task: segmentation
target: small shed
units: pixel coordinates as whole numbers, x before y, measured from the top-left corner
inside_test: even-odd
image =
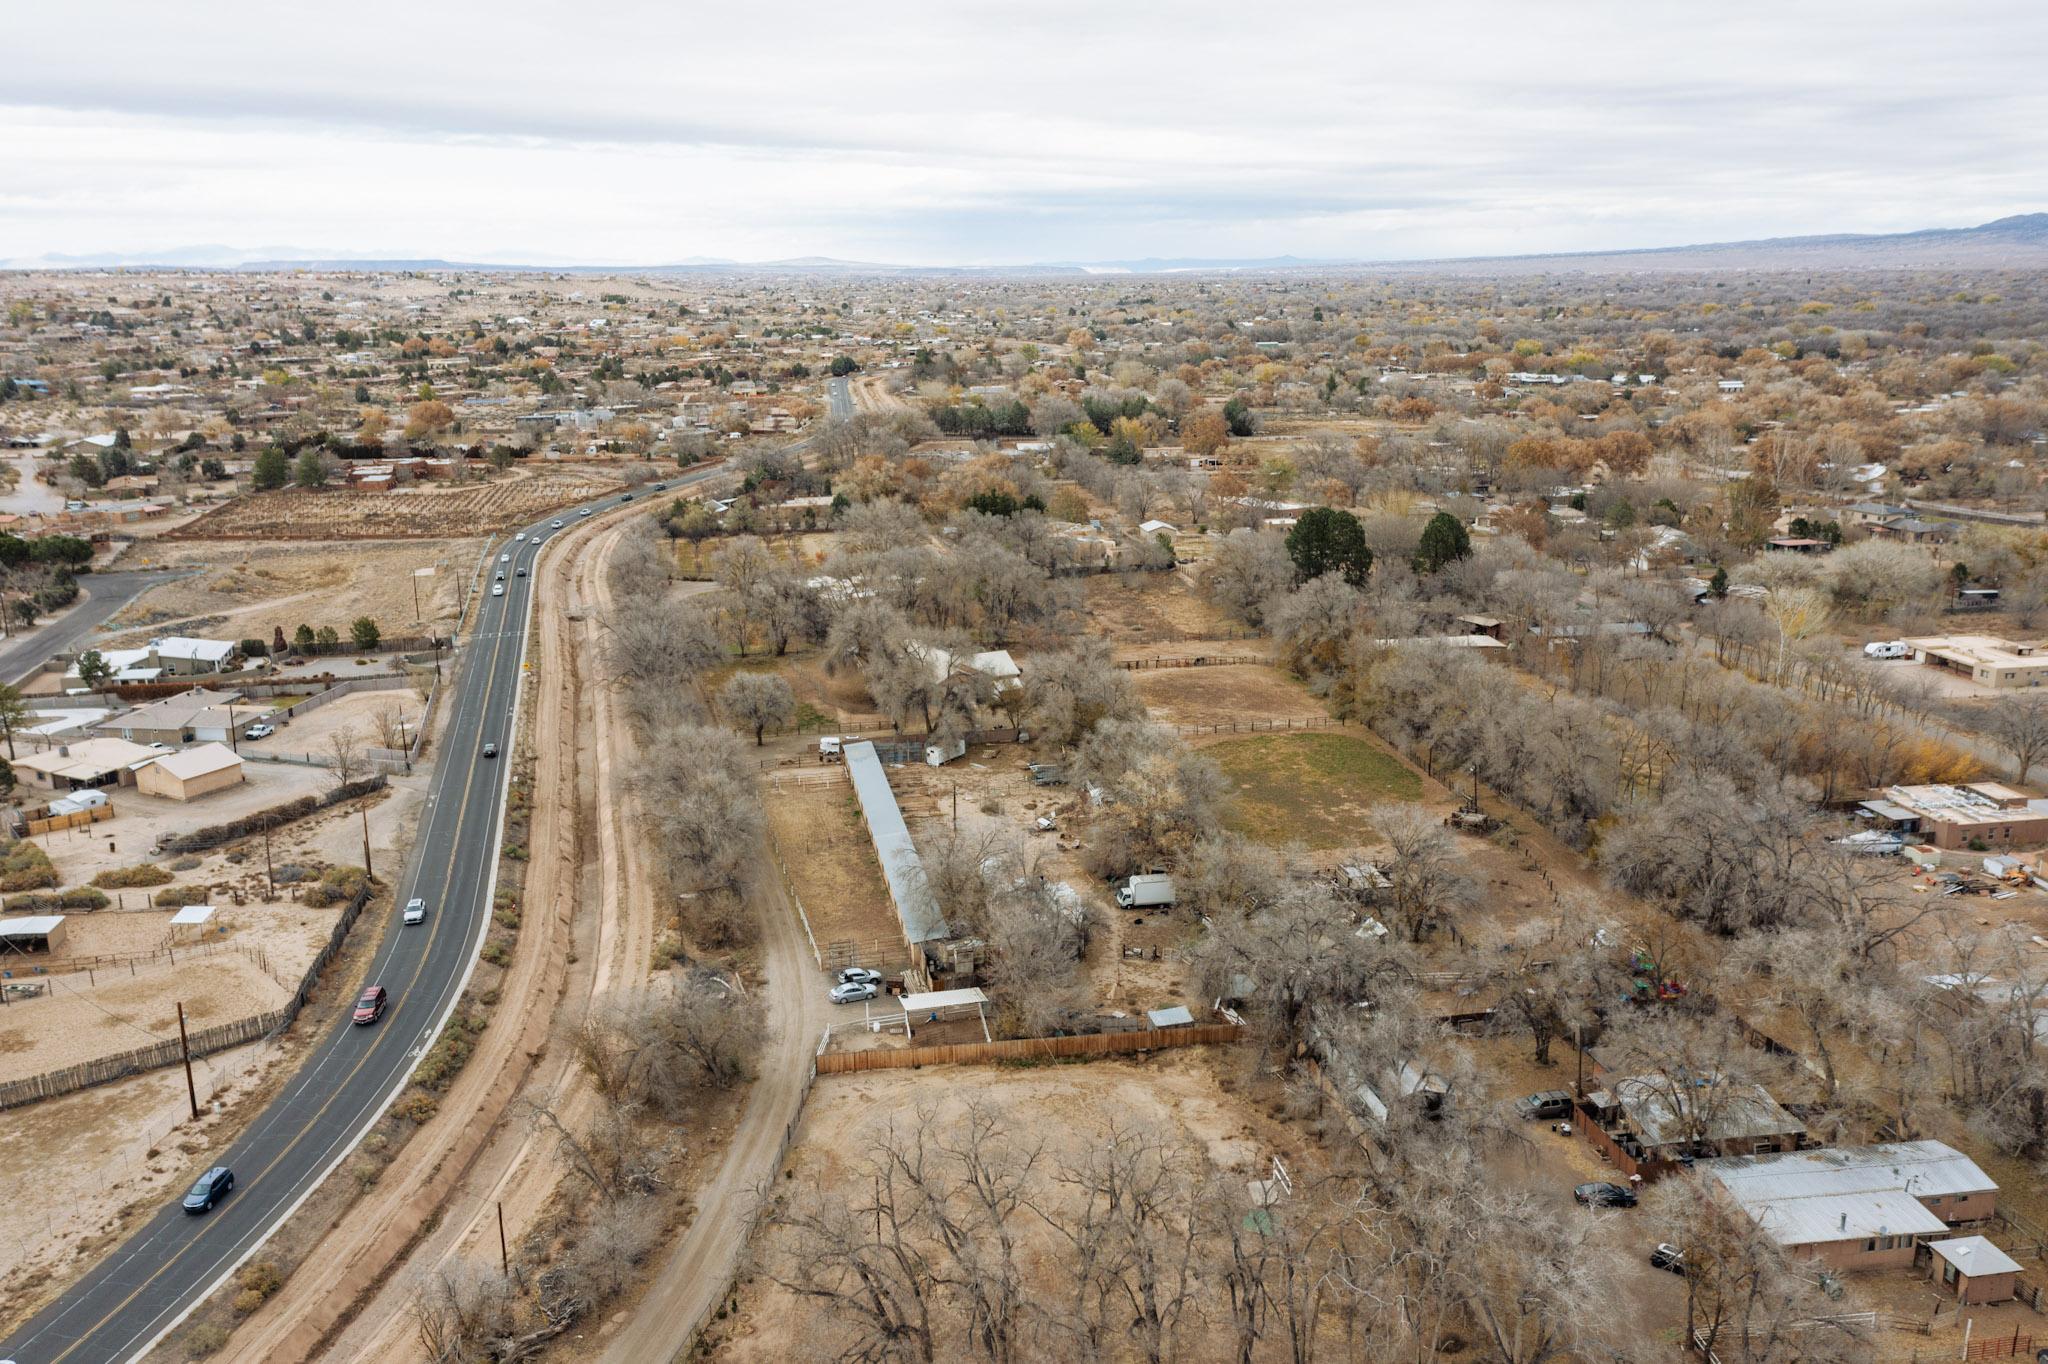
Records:
[[[55,953],[63,947],[65,939],[65,915],[39,915],[0,919],[0,961],[18,954],[45,955]]]
[[[2022,1266],[1983,1235],[1973,1235],[1930,1243],[1934,1272],[1942,1284],[1953,1291],[1959,1304],[1977,1305],[2009,1301],[2014,1297],[2016,1281]]]
[[[950,1018],[967,1016],[970,1011],[980,1021],[985,1040],[992,1040],[986,1024],[985,1007],[988,1001],[984,992],[977,987],[942,991],[906,994],[900,999],[904,1014],[906,1038],[913,1036],[913,1027],[919,1023],[928,1024]]]
[[[1162,1029],[1192,1026],[1195,1018],[1186,1006],[1173,1006],[1168,1008],[1149,1010],[1147,1014],[1148,1024],[1155,1029]]]

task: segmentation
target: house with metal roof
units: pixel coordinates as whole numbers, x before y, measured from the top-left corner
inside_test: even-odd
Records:
[[[1910,1266],[1920,1242],[1945,1236],[1954,1225],[1987,1219],[1995,1212],[1998,1187],[1969,1157],[1940,1141],[1922,1140],[1843,1148],[1821,1148],[1783,1154],[1729,1157],[1698,1162],[1697,1172],[1790,1252],[1816,1258],[1836,1270]]]
[[[872,741],[861,741],[843,746],[843,757],[872,840],[906,942],[916,959],[922,960],[924,944],[949,939],[950,931],[931,891],[929,881]]]

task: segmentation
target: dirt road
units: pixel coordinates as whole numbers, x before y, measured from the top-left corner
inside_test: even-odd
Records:
[[[608,1322],[602,1336],[604,1364],[648,1364],[685,1356],[700,1327],[729,1290],[747,1240],[755,1191],[773,1180],[809,1087],[814,1050],[830,1012],[822,977],[764,844],[758,854],[751,892],[762,927],[762,951],[769,984],[759,995],[773,1031],[742,1119],[714,1176],[697,1192],[695,1215],[685,1234],[656,1275],[638,1309],[622,1323]]]

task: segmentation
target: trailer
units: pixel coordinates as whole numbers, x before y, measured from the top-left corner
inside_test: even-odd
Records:
[[[1175,897],[1175,890],[1171,874],[1133,874],[1115,893],[1117,904],[1124,909],[1141,909],[1173,904]]]

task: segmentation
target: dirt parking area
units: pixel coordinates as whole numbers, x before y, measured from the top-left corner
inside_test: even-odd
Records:
[[[478,538],[363,542],[342,548],[302,542],[242,543],[167,541],[136,550],[127,567],[197,570],[195,575],[151,589],[109,622],[126,645],[169,632],[271,641],[278,627],[290,638],[299,624],[333,628],[346,639],[351,622],[364,614],[378,621],[385,634],[394,636],[452,627],[486,542]],[[415,614],[414,587],[418,588],[418,619]],[[432,575],[414,578],[424,568]]]
[[[398,747],[400,719],[408,741],[417,735],[423,704],[415,691],[410,688],[356,692],[287,719],[272,720],[276,733],[264,739],[243,739],[242,748],[245,753],[307,754],[330,759],[332,738],[338,734],[351,735],[360,747],[385,746],[385,716],[390,716],[389,747]]]
[[[1044,1141],[1045,1197],[1058,1200],[1057,1163],[1085,1157],[1114,1125],[1154,1133],[1204,1161],[1224,1178],[1262,1178],[1278,1154],[1299,1177],[1322,1166],[1319,1155],[1300,1133],[1241,1097],[1228,1077],[1231,1059],[1219,1049],[1190,1047],[1138,1062],[1110,1060],[1032,1070],[986,1067],[871,1072],[821,1078],[813,1090],[777,1190],[815,1190],[851,1201],[871,1190],[861,1162],[875,1145],[911,1130],[927,1114],[937,1130],[953,1130],[974,1103],[989,1107],[1000,1128],[1028,1147]],[[833,1358],[843,1343],[830,1318],[757,1273],[740,1281],[735,1310],[715,1322],[706,1340],[711,1357],[735,1362]],[[1021,1245],[1021,1259],[1049,1291],[1066,1244],[1035,1220]],[[771,1233],[757,1239],[754,1251],[771,1262],[788,1249]]]
[[[100,872],[132,866],[149,858],[158,839],[225,822],[298,797],[323,793],[335,784],[331,773],[323,768],[244,761],[245,782],[185,803],[143,794],[131,786],[113,789],[108,792],[115,818],[85,827],[55,832],[35,838],[54,862],[62,885],[70,886],[88,882]]]

